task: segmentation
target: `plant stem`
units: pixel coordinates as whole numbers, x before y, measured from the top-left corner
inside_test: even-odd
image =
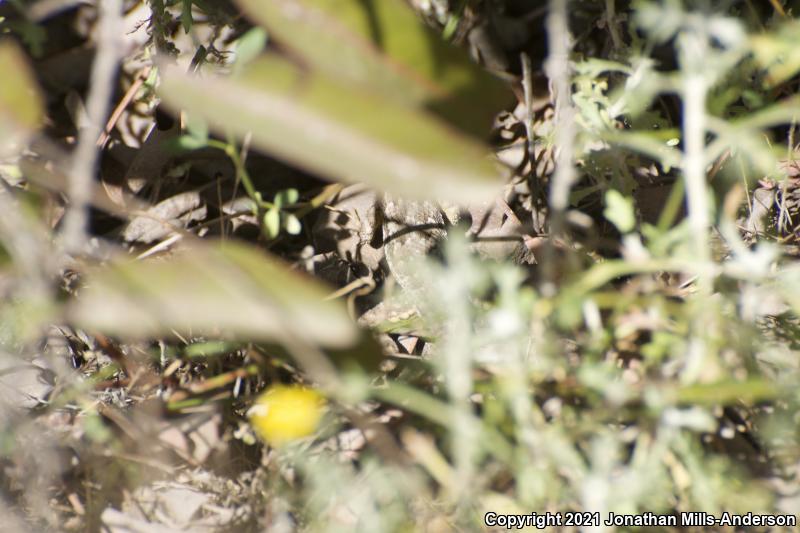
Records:
[[[255,188],[244,163],[244,161],[237,149],[235,144],[231,142],[227,143],[211,139],[207,141],[208,146],[222,150],[231,160],[234,165],[237,177],[243,185],[248,196],[261,208],[269,209],[273,207],[273,203],[263,200],[258,192]]]
[[[555,114],[554,118],[555,130],[555,167],[549,191],[549,207],[551,211],[551,237],[548,241],[543,262],[545,282],[541,291],[547,296],[552,296],[555,292],[555,260],[554,239],[560,237],[564,229],[570,192],[577,176],[573,163],[575,134],[575,111],[571,103],[571,71],[569,62],[570,40],[568,25],[568,0],[550,0],[547,21],[548,45],[550,52],[546,62],[545,69],[553,91]]]
[[[709,246],[710,206],[705,168],[706,100],[708,89],[708,80],[701,60],[696,59],[704,57],[709,42],[702,28],[691,28],[683,36],[681,49],[682,57],[682,81],[684,154],[682,164],[683,174],[686,186],[689,225],[691,229],[695,257],[701,268],[699,280],[700,290],[707,294],[710,290],[710,280],[707,269],[711,256]]]
[[[86,241],[88,221],[88,207],[91,194],[91,186],[98,159],[98,149],[96,145],[102,131],[101,124],[104,123],[109,110],[118,63],[122,52],[120,38],[122,23],[122,4],[120,0],[107,0],[98,4],[99,12],[97,51],[91,73],[90,88],[86,103],[88,118],[88,125],[80,131],[78,144],[73,156],[70,172],[69,190],[70,206],[65,216],[62,236],[65,249],[71,253],[82,249]]]

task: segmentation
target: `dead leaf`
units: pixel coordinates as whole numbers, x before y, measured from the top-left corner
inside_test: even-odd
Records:
[[[201,205],[202,201],[198,191],[187,191],[168,198],[151,207],[143,214],[134,218],[123,231],[122,236],[125,241],[148,243],[162,239],[168,235],[176,228],[186,228],[190,222],[206,219],[207,210],[205,206]]]

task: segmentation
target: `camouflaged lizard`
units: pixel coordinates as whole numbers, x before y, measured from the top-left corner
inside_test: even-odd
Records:
[[[386,263],[390,273],[402,291],[400,297],[385,301],[363,314],[359,320],[362,325],[378,327],[407,320],[420,313],[418,305],[429,293],[424,275],[419,268],[420,263],[446,236],[446,217],[442,209],[436,202],[409,200],[386,194],[380,202],[381,221],[380,226],[383,236],[383,244]]]

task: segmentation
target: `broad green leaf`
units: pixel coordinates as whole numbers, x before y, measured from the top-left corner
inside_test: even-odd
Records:
[[[289,48],[308,65],[342,81],[353,82],[403,102],[421,104],[471,135],[484,139],[496,113],[514,100],[508,86],[475,64],[465,52],[447,43],[420,20],[404,0],[239,0],[239,4],[252,19],[264,25],[274,38]]]
[[[157,259],[142,261],[120,260],[87,273],[85,288],[74,302],[69,316],[78,326],[124,337],[150,337],[170,334],[173,330],[195,334],[202,333],[231,338],[281,341],[290,337],[302,338],[322,345],[339,348],[351,346],[357,339],[357,329],[340,302],[324,300],[327,292],[324,286],[305,276],[290,270],[288,266],[251,247],[229,241],[208,245],[199,243],[193,244],[167,261]]]
[[[266,151],[306,169],[337,180],[362,183],[406,197],[441,199],[466,203],[493,195],[500,186],[500,178],[483,144],[470,139],[429,114],[399,103],[380,94],[341,84],[322,74],[304,72],[284,59],[266,56],[253,62],[236,78],[192,78],[176,68],[166,68],[161,89],[162,101],[176,110],[183,109],[206,118],[211,126],[222,132],[232,132],[242,137],[251,132],[253,143]]]
[[[0,156],[6,155],[18,149],[18,144],[25,142],[34,129],[40,125],[43,117],[43,100],[33,74],[21,50],[10,41],[6,40],[0,47],[0,72],[6,73],[0,86]]]

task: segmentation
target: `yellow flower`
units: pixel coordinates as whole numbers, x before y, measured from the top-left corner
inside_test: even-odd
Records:
[[[272,446],[281,446],[287,443],[310,435],[314,433],[322,417],[325,401],[323,397],[316,391],[305,387],[278,385],[270,388],[259,397],[249,412],[249,419],[257,433]]]

